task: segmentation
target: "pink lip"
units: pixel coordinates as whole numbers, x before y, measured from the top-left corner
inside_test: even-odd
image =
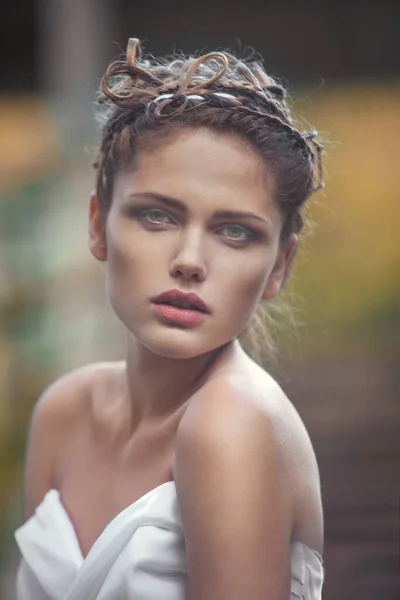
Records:
[[[158,305],[164,303],[173,301],[189,303],[204,313],[210,313],[209,309],[202,299],[194,293],[186,293],[176,289],[174,289],[163,293],[154,298],[152,298],[152,302]],[[182,309],[182,308],[178,310],[191,310],[189,309]]]
[[[159,304],[153,303],[152,305],[155,312],[166,322],[184,326],[193,326],[202,322],[207,317],[207,313],[192,309],[181,308],[166,304]]]

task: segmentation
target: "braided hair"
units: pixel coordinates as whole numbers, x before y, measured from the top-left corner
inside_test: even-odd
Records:
[[[280,240],[283,246],[293,232],[298,234],[304,226],[304,207],[311,194],[323,187],[322,146],[317,140],[317,131],[301,131],[296,126],[287,102],[287,91],[275,80],[266,73],[260,60],[244,61],[227,52],[213,52],[199,56],[176,55],[170,58],[143,57],[139,40],[130,38],[125,56],[109,65],[101,82],[98,100],[102,135],[94,165],[97,170],[97,196],[100,209],[107,214],[111,204],[115,176],[123,169],[134,164],[138,151],[153,148],[178,134],[185,128],[207,128],[218,133],[235,136],[247,142],[263,160],[269,172],[273,174],[275,186],[274,200],[284,218]],[[262,325],[262,335],[265,344],[265,317],[257,319]],[[272,350],[272,343],[268,336],[267,342]]]

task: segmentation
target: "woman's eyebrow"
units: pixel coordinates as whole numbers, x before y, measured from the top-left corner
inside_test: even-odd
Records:
[[[182,212],[187,212],[187,207],[184,202],[172,197],[152,192],[136,192],[138,193],[133,193],[128,196],[129,199],[138,199],[143,198],[156,201],[164,204],[170,207],[177,209]],[[269,221],[253,213],[239,211],[225,210],[219,210],[214,213],[214,217],[221,218],[235,219],[242,218],[251,218],[269,225]]]
[[[237,211],[220,210],[215,212],[215,216],[219,218],[234,218],[232,219],[239,218],[250,218],[255,219],[264,223],[269,224],[269,222],[265,219],[252,213]]]
[[[181,201],[171,197],[156,193],[152,192],[136,192],[138,193],[133,193],[128,196],[128,199],[147,199],[159,202],[164,204],[168,206],[179,210],[182,212],[187,212],[187,208],[185,204]]]

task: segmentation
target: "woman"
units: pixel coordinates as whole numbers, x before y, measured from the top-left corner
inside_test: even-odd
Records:
[[[73,372],[49,387],[37,404],[32,419],[25,477],[26,522],[15,534],[23,556],[17,583],[19,600],[137,599],[242,600],[320,599],[322,583],[323,524],[318,469],[310,441],[299,416],[276,382],[245,353],[237,339],[248,327],[261,302],[275,298],[284,282],[296,251],[305,201],[321,184],[321,147],[315,140],[315,132],[299,132],[293,124],[282,87],[266,75],[260,63],[245,63],[226,53],[214,53],[196,58],[142,59],[138,40],[130,39],[126,59],[111,63],[102,81],[100,101],[106,108],[97,163],[97,185],[90,201],[90,250],[97,260],[106,263],[108,297],[127,334],[125,362],[95,364]]]

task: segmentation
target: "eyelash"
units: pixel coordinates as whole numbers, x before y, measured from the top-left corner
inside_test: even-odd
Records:
[[[175,223],[174,219],[165,211],[157,208],[146,208],[135,211],[136,215],[139,219],[141,221],[156,227],[168,225]],[[222,236],[230,241],[230,243],[238,245],[243,245],[253,240],[257,237],[257,233],[248,227],[234,223],[218,226],[217,231],[229,229],[238,229],[245,233],[246,235],[245,239],[241,238],[237,238],[230,236]],[[157,214],[163,217],[167,217],[169,221],[159,221],[147,218],[151,214]]]
[[[143,221],[145,221],[154,225],[165,225],[167,221],[157,221],[146,218],[146,215],[148,215],[151,213],[155,213],[164,216],[168,217],[170,223],[174,223],[171,217],[166,212],[159,209],[151,208],[147,209],[141,209],[138,214],[139,218]]]

